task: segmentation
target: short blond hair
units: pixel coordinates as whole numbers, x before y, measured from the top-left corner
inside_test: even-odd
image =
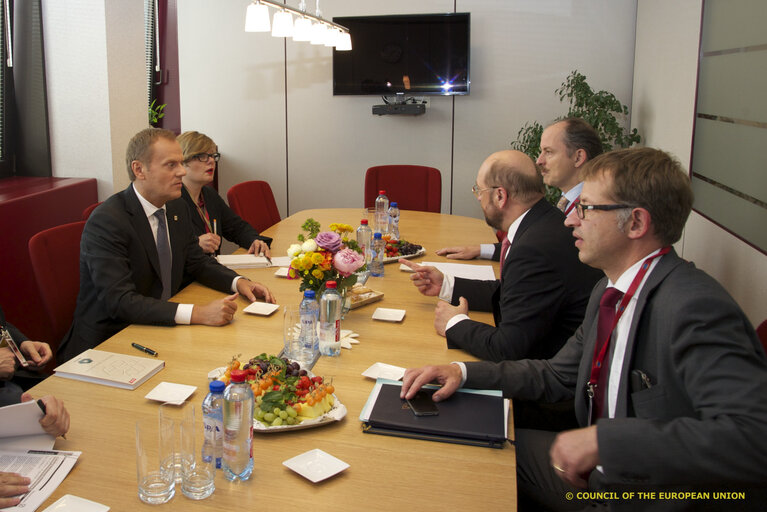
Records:
[[[197,131],[186,131],[177,137],[183,153],[183,157],[185,162],[189,161],[192,157],[198,154],[205,153],[216,152],[217,146],[211,138]]]

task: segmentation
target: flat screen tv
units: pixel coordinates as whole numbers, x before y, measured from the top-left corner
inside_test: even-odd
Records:
[[[333,95],[464,95],[469,93],[470,13],[435,14],[335,17],[333,21],[350,29],[352,51],[333,51]]]

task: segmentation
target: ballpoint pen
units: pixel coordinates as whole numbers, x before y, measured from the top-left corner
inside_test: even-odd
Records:
[[[158,354],[157,352],[151,349],[134,342],[135,343],[130,343],[133,347],[146,353],[156,357]]]

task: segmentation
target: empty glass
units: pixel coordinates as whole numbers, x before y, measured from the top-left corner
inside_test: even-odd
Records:
[[[136,421],[136,444],[138,495],[141,500],[149,504],[160,504],[168,502],[175,494],[174,469],[162,463],[173,455],[173,445],[166,442],[168,435],[167,429],[172,429],[171,425],[163,424],[156,416]]]

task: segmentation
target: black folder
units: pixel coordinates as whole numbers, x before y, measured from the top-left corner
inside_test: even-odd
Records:
[[[439,414],[435,416],[415,416],[404,399],[400,399],[401,386],[383,383],[367,421],[363,423],[363,432],[402,437],[498,448],[502,448],[506,439],[506,429],[505,402],[502,397],[475,393],[458,391],[446,400],[437,403]],[[423,388],[425,392],[432,393],[436,390]]]

